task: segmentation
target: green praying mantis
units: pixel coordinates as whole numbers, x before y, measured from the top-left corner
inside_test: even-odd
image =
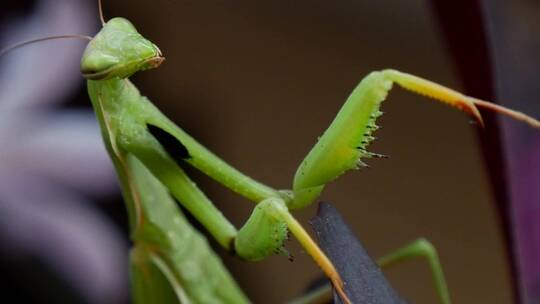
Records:
[[[477,107],[483,107],[505,114],[539,128],[540,122],[521,113],[467,96],[427,80],[394,70],[384,70],[368,74],[353,91],[332,123],[301,163],[294,177],[291,189],[279,190],[260,183],[232,167],[195,140],[160,112],[127,78],[139,71],[156,68],[165,60],[158,47],[138,33],[134,26],[125,18],[113,18],[105,23],[99,2],[103,27],[95,37],[82,37],[90,40],[81,60],[81,72],[88,81],[88,92],[101,128],[103,139],[117,172],[128,214],[133,248],[130,254],[131,282],[134,301],[138,303],[248,303],[249,301],[202,235],[187,222],[177,205],[175,199],[197,220],[222,247],[244,260],[257,261],[275,253],[286,254],[283,243],[291,232],[325,273],[344,302],[349,303],[342,280],[332,264],[290,212],[307,206],[317,199],[326,185],[347,171],[364,166],[361,159],[381,156],[367,150],[377,126],[376,121],[381,114],[380,105],[394,84],[457,108],[471,115],[482,125],[482,119]],[[181,168],[187,165],[192,166],[242,196],[257,204],[244,226],[237,230],[223,215]],[[441,266],[434,248],[427,240],[419,240],[379,260],[379,265],[384,266],[408,257],[421,255],[427,258],[432,270],[441,302],[447,304],[450,300]],[[44,38],[64,38],[69,36]]]

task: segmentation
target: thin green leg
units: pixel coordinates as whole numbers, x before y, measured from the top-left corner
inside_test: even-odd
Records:
[[[158,110],[151,103],[147,107],[147,112],[146,123],[157,126],[181,142],[194,157],[187,158],[185,161],[207,175],[233,191],[243,196],[256,203],[258,203],[269,197],[279,197],[286,199],[280,192],[262,183],[255,180],[239,171],[224,161],[198,142]]]
[[[289,304],[320,304],[329,303],[333,298],[333,292],[331,284],[326,284],[313,290],[302,296],[292,300],[287,303]]]
[[[420,238],[405,246],[393,252],[378,259],[377,262],[380,267],[386,267],[405,260],[416,257],[422,257],[426,258],[430,266],[437,291],[442,304],[449,304],[451,303],[448,289],[441,264],[435,247],[427,240],[423,238]]]

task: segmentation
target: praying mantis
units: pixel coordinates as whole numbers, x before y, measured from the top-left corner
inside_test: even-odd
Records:
[[[379,156],[366,150],[373,137],[380,104],[394,83],[416,92],[427,95],[468,112],[481,122],[476,106],[490,107],[526,121],[538,128],[538,122],[522,115],[463,95],[420,78],[393,70],[386,70],[369,74],[353,92],[334,121],[301,164],[294,178],[292,190],[276,190],[250,178],[230,166],[209,151],[175,125],[144,97],[127,78],[137,71],[155,68],[163,62],[163,56],[157,47],[139,34],[126,19],[114,18],[105,23],[103,28],[90,42],[81,61],[83,76],[88,79],[88,90],[101,127],[105,144],[116,167],[128,211],[134,247],[130,256],[134,297],[136,303],[172,303],[180,301],[184,303],[242,303],[248,301],[202,237],[185,221],[172,198],[177,199],[210,233],[220,245],[244,259],[257,260],[275,252],[283,252],[282,244],[290,230],[326,273],[339,291],[342,284],[332,265],[288,210],[303,208],[316,200],[326,184],[345,172],[363,165],[359,159]],[[193,166],[237,193],[258,204],[244,227],[237,231],[192,182],[181,167],[187,165]],[[402,250],[400,254],[388,256],[381,264],[385,264],[412,253]],[[433,255],[434,250],[422,242],[423,246]],[[449,303],[449,296],[442,295],[443,303]]]

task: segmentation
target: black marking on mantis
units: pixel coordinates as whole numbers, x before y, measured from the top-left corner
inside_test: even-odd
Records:
[[[188,150],[184,144],[179,140],[173,136],[171,134],[156,126],[151,124],[146,124],[149,131],[163,147],[170,156],[180,165],[184,160],[192,158]]]

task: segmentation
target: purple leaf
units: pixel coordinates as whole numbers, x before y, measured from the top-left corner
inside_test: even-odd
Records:
[[[540,2],[533,0],[514,1],[490,0],[478,0],[474,1],[432,1],[457,64],[468,94],[491,100],[500,100],[503,105],[525,112],[534,117],[540,117],[540,93],[537,82],[540,69],[540,37],[538,33],[540,14]],[[501,122],[499,132],[492,115],[488,114],[487,130],[479,132],[483,143],[485,157],[506,232],[508,248],[512,257],[517,294],[523,303],[540,303],[540,220],[540,137],[540,133],[521,123],[506,118],[496,119]]]

